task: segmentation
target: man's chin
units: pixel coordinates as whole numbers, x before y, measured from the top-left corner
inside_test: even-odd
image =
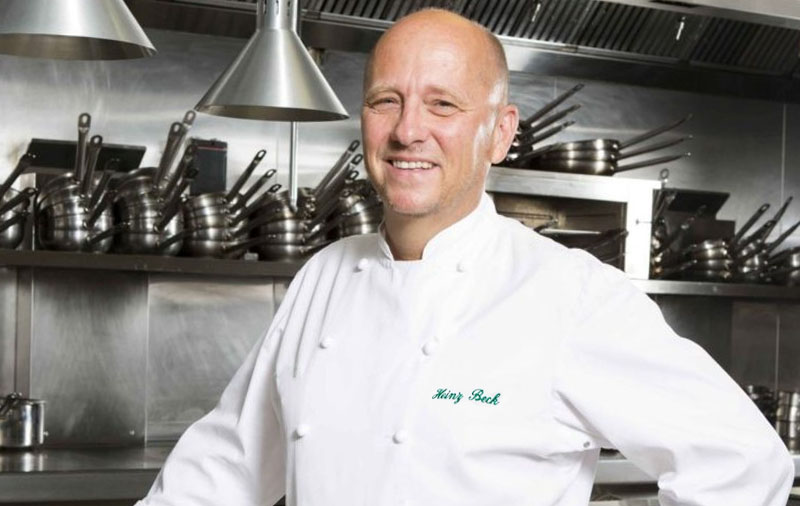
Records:
[[[386,211],[396,215],[408,218],[421,217],[425,217],[435,212],[438,206],[436,202],[428,202],[412,199],[392,198],[384,199],[386,206]]]

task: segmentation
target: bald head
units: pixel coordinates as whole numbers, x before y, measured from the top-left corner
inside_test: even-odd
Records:
[[[364,85],[365,91],[371,81],[373,66],[376,56],[380,55],[387,45],[406,44],[409,39],[409,34],[420,33],[434,33],[443,35],[452,41],[463,41],[464,51],[472,51],[472,56],[478,58],[474,61],[475,77],[484,83],[490,91],[491,100],[496,106],[506,105],[508,98],[508,69],[505,54],[501,43],[493,33],[481,25],[455,13],[441,9],[430,8],[418,11],[399,20],[381,36],[370,54],[366,67]]]

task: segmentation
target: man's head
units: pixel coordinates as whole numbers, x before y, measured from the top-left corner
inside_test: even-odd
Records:
[[[508,72],[502,46],[492,34],[482,27],[456,14],[436,9],[428,9],[405,17],[384,33],[371,54],[365,76],[362,124],[365,158],[370,177],[384,200],[387,213],[406,217],[430,217],[446,225],[458,220],[478,205],[489,166],[504,159],[517,127],[518,115],[516,107],[507,104]]]

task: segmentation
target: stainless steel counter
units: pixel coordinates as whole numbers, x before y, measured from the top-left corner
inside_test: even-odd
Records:
[[[139,498],[146,494],[170,451],[170,445],[139,448],[89,449],[48,449],[35,452],[0,452],[0,502],[73,501],[132,499]],[[603,456],[600,460],[596,474],[595,483],[599,485],[631,485],[654,483],[651,478],[622,456]],[[795,476],[800,478],[800,454],[794,454]]]

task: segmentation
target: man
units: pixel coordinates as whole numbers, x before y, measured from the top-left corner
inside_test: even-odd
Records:
[[[271,326],[228,386],[217,408],[186,431],[142,505],[269,505],[286,493],[288,505],[586,506],[600,447],[615,447],[659,482],[661,504],[673,506],[784,506],[795,472],[782,442],[743,392],[698,346],[673,334],[650,299],[634,289],[623,274],[578,251],[570,251],[497,214],[482,188],[489,165],[503,160],[517,126],[518,110],[507,102],[507,70],[501,46],[491,34],[458,15],[430,9],[403,18],[383,35],[371,56],[365,79],[362,131],[369,175],[384,200],[385,220],[382,234],[340,240],[313,257],[296,276]]]

